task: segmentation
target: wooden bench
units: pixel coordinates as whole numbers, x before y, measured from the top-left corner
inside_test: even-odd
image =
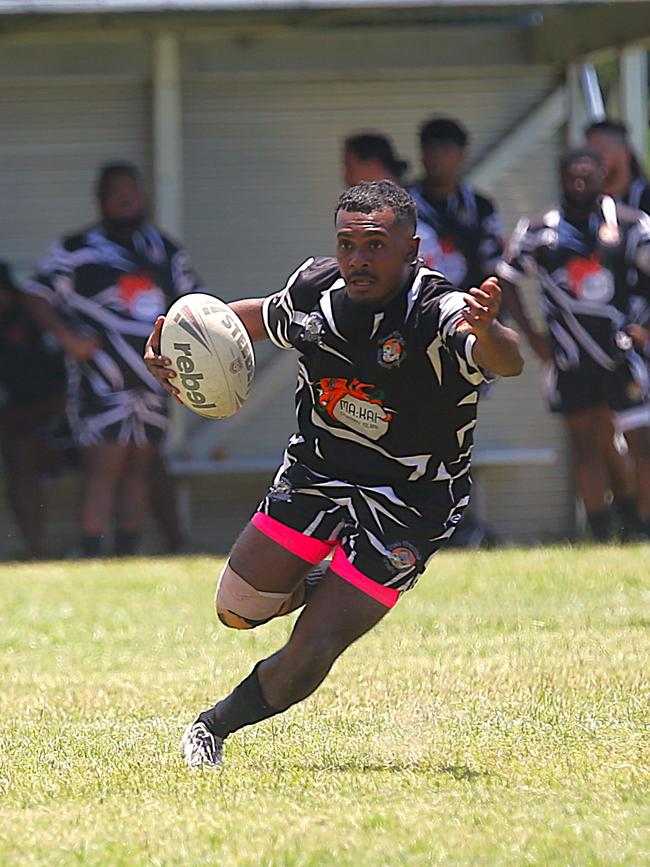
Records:
[[[528,467],[551,466],[557,462],[557,451],[552,448],[501,447],[480,447],[475,449],[472,462],[474,484],[472,497],[473,513],[479,522],[487,522],[486,493],[482,470],[504,467]],[[225,458],[221,460],[192,460],[172,459],[169,463],[170,470],[179,480],[179,504],[183,521],[189,521],[191,514],[191,504],[189,492],[189,481],[192,477],[258,474],[273,475],[279,465],[279,458],[262,456],[254,458]]]

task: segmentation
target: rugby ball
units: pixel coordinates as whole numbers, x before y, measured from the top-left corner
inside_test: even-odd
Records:
[[[204,417],[217,419],[230,417],[239,410],[249,395],[255,369],[255,362],[252,344],[244,325],[230,307],[216,297],[200,293],[192,293],[177,299],[167,312],[161,332],[160,348],[161,354],[171,359],[172,367],[178,375],[172,382],[180,391],[180,400],[191,410]]]

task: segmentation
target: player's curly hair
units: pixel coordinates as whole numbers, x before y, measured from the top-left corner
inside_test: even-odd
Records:
[[[389,180],[382,180],[361,183],[346,189],[339,197],[335,212],[335,219],[339,211],[365,213],[390,209],[394,212],[397,222],[406,223],[415,232],[417,212],[415,203],[411,197],[403,188]]]

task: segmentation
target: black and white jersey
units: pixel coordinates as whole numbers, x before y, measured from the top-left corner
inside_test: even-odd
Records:
[[[198,289],[198,282],[183,251],[151,225],[145,225],[127,242],[109,237],[102,227],[95,227],[55,244],[40,263],[36,275],[26,286],[26,291],[39,295],[58,307],[72,326],[83,333],[99,338],[101,346],[89,361],[78,366],[86,388],[100,396],[135,388],[144,388],[161,393],[161,389],[147,370],[142,357],[144,344],[158,315],[163,314],[175,298]]]
[[[270,340],[282,349],[296,348],[300,354],[296,399],[298,432],[291,440],[287,451],[288,461],[296,460],[319,473],[355,484],[393,485],[410,482],[409,491],[430,489],[433,481],[450,488],[453,480],[468,472],[476,420],[478,389],[486,377],[472,357],[475,338],[461,314],[465,297],[440,274],[419,263],[412,268],[406,288],[380,310],[350,301],[335,259],[326,258],[308,259],[291,277],[283,290],[263,300],[263,317]]]
[[[620,201],[633,209],[642,211],[650,215],[650,185],[645,177],[641,176],[634,179],[627,191],[625,195],[620,198]]]
[[[646,178],[642,176],[634,179],[628,190],[621,200],[624,204],[650,215],[650,186]],[[630,301],[629,318],[631,322],[647,325],[650,320],[650,297],[641,295],[633,295]]]
[[[444,274],[451,283],[463,289],[479,286],[485,278],[495,273],[495,269],[503,254],[504,229],[501,218],[492,201],[478,194],[469,185],[461,183],[458,192],[440,200],[432,200],[426,195],[422,184],[418,183],[407,189],[417,205],[418,216],[417,233],[421,240],[419,254],[427,266]]]
[[[197,290],[199,285],[182,250],[150,225],[145,225],[127,241],[112,238],[100,227],[95,227],[55,244],[40,264],[36,276],[26,285],[26,291],[41,296],[57,307],[70,326],[80,332],[98,338],[100,346],[88,361],[80,362],[69,355],[67,361],[68,419],[79,445],[92,445],[107,439],[143,446],[160,438],[167,426],[165,393],[147,369],[143,360],[144,344],[158,315],[162,315],[176,297]]]
[[[592,364],[607,370],[615,370],[626,342],[620,335],[629,315],[630,298],[634,294],[647,295],[650,275],[650,217],[604,196],[585,224],[577,225],[568,221],[562,208],[552,209],[538,218],[520,221],[509,244],[504,261],[498,267],[498,274],[514,284],[520,284],[527,273],[536,276],[541,289],[542,309],[547,322],[558,366],[566,370]]]

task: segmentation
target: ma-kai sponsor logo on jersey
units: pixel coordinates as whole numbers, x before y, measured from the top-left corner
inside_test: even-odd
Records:
[[[394,413],[383,406],[383,394],[373,384],[363,383],[355,377],[352,381],[342,378],[322,378],[319,384],[320,391],[319,406],[322,412],[347,427],[376,441],[387,433]]]

